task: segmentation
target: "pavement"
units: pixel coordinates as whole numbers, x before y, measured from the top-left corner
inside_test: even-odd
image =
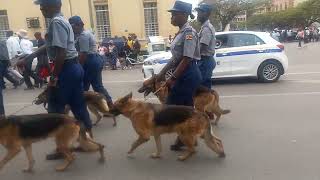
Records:
[[[299,49],[295,43],[284,45],[289,59],[289,72],[277,82],[270,84],[259,83],[254,80],[244,79],[217,81],[214,86],[221,96],[221,106],[226,109],[231,109],[232,113],[222,117],[220,123],[215,132],[223,141],[226,154],[226,159],[219,158],[201,142],[197,148],[197,153],[192,158],[185,162],[180,162],[176,160],[178,153],[169,151],[169,145],[174,142],[175,134],[162,136],[163,144],[163,158],[159,160],[154,160],[148,157],[155,149],[154,139],[135,150],[134,158],[128,158],[126,154],[131,144],[137,137],[129,120],[121,116],[118,119],[118,127],[112,127],[112,119],[106,118],[94,129],[96,140],[106,145],[106,154],[107,160],[105,164],[99,164],[98,159],[98,154],[77,153],[76,160],[65,173],[56,173],[53,168],[62,161],[46,161],[44,156],[55,148],[53,140],[43,141],[33,145],[33,154],[36,161],[34,174],[25,174],[21,171],[27,164],[25,155],[23,151],[5,167],[0,172],[0,180],[54,180],[58,179],[79,180],[168,180],[260,180],[320,180],[320,169],[319,160],[320,145],[314,137],[320,137],[319,105],[320,97],[320,43],[310,43]],[[104,83],[114,99],[123,96],[132,91],[135,98],[144,99],[137,91],[143,79],[141,68],[137,67],[131,70],[103,71]],[[8,116],[25,106],[29,106],[31,102],[42,90],[24,91],[22,86],[16,90],[8,88],[4,93],[6,112]],[[30,106],[17,114],[28,114],[45,113],[45,109],[41,106]],[[157,99],[151,96],[147,101],[157,103]],[[0,155],[4,156],[5,150],[0,146]]]

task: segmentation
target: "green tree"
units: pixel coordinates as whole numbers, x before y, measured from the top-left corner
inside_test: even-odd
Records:
[[[214,6],[212,18],[211,19],[213,22],[216,21],[221,24],[221,29],[223,29],[229,24],[233,21],[236,16],[245,14],[249,16],[254,13],[257,9],[267,7],[265,6],[270,6],[271,2],[271,0],[204,0],[201,2],[205,2]]]

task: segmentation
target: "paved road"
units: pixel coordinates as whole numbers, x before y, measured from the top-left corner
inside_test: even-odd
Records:
[[[111,119],[105,119],[94,131],[98,141],[106,145],[107,162],[103,165],[98,163],[98,156],[94,154],[77,154],[77,159],[66,173],[55,173],[54,166],[61,162],[48,162],[44,160],[45,154],[53,149],[54,145],[52,140],[42,142],[35,145],[33,152],[36,160],[35,175],[24,174],[20,171],[26,164],[24,152],[22,153],[0,172],[1,180],[54,180],[58,179],[79,180],[102,180],[106,179],[115,180],[151,180],[156,179],[169,180],[210,180],[214,179],[221,180],[308,180],[320,180],[320,145],[315,138],[320,136],[319,106],[320,96],[320,44],[309,44],[303,48],[298,49],[296,44],[287,44],[286,49],[290,62],[289,73],[278,82],[271,84],[261,84],[251,80],[219,81],[215,86],[221,96],[222,107],[231,109],[232,113],[222,117],[216,133],[222,138],[227,156],[225,159],[220,159],[201,143],[197,150],[197,154],[185,163],[176,162],[177,153],[169,151],[168,146],[175,140],[173,135],[163,135],[163,160],[153,160],[148,157],[155,149],[154,140],[147,143],[136,151],[134,160],[127,158],[126,153],[131,143],[135,140],[136,136],[129,121],[122,117],[118,118],[118,127],[113,128]],[[105,84],[114,98],[122,96],[133,90],[135,98],[143,98],[136,91],[141,83],[142,76],[140,68],[126,71],[104,71],[104,78]],[[7,114],[11,114],[25,105],[29,104],[40,90],[24,92],[22,88],[17,90],[5,90],[5,98]],[[46,112],[42,107],[31,106],[19,114],[30,114]],[[4,149],[0,148],[0,155],[4,155]],[[154,98],[150,97],[149,101],[158,102]]]

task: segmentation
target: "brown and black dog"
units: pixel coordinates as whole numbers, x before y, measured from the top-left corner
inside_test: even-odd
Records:
[[[133,127],[139,136],[139,138],[133,143],[131,148],[128,153],[130,156],[136,148],[150,139],[150,136],[154,136],[156,144],[157,151],[150,156],[153,158],[161,158],[161,140],[160,138],[161,134],[170,133],[177,133],[180,139],[187,147],[187,152],[184,154],[178,157],[178,160],[185,160],[192,156],[195,152],[194,148],[196,141],[199,136],[203,138],[207,146],[221,157],[225,157],[222,141],[211,133],[211,126],[209,118],[206,114],[196,110],[191,107],[183,106],[174,106],[148,103],[132,99],[132,93],[122,98],[121,98],[114,103],[114,108],[110,111],[116,115],[122,114],[131,120]]]
[[[99,93],[91,91],[85,91],[84,94],[85,100],[87,104],[89,110],[95,115],[97,120],[95,120],[97,121],[93,124],[96,125],[101,121],[103,116],[110,117],[112,117],[114,122],[113,126],[116,126],[117,124],[116,119],[113,115],[109,113],[109,108],[107,103],[103,95]],[[37,105],[43,104],[44,108],[45,106],[45,109],[48,101],[48,88],[47,88],[40,94],[38,96],[35,100],[34,103]],[[67,115],[70,111],[70,107],[67,105],[65,108],[65,112]]]
[[[232,111],[222,109],[219,104],[220,99],[219,98],[219,94],[214,90],[209,89],[203,86],[200,86],[196,91],[193,97],[194,101],[194,105],[197,110],[202,112],[206,112],[211,119],[213,119],[213,124],[217,125],[222,115],[230,113]],[[165,82],[163,81],[157,81],[153,79],[145,81],[148,82],[143,84],[148,84],[150,85],[145,85],[138,90],[139,93],[144,93],[145,98],[147,96],[152,92],[156,95],[161,103],[164,104],[167,98],[168,94],[168,87],[164,86]],[[217,115],[215,119],[213,115]]]
[[[32,154],[32,144],[49,137],[54,137],[56,143],[57,151],[63,153],[66,161],[61,165],[56,167],[56,171],[64,171],[73,162],[75,158],[70,149],[73,143],[78,140],[82,148],[92,152],[100,151],[100,160],[104,161],[104,146],[95,142],[89,138],[83,136],[79,136],[80,130],[80,126],[77,124],[75,119],[66,115],[58,114],[38,114],[36,115],[28,115],[14,116],[2,117],[0,121],[0,144],[4,146],[7,150],[7,154],[0,162],[0,170],[21,151],[21,147],[23,147],[26,153],[28,161],[28,167],[23,172],[32,172],[34,164],[34,160]]]

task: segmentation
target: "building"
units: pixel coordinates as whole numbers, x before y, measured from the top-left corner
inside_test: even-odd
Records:
[[[307,0],[272,0],[273,7],[273,11],[280,11],[285,10],[289,8],[295,7],[300,3],[305,1]]]
[[[122,36],[126,36],[130,33],[135,33],[140,39],[144,39],[149,36],[153,36],[158,35],[166,37],[170,35],[174,35],[178,30],[170,24],[170,13],[166,12],[174,5],[174,0],[62,0],[63,5],[62,10],[65,17],[68,18],[74,15],[78,15],[81,16],[87,29],[91,29],[95,33],[98,40],[101,40],[106,37]],[[16,31],[20,29],[25,29],[29,31],[29,37],[33,37],[35,31],[45,32],[49,22],[42,15],[38,6],[34,5],[32,0],[0,0],[0,38],[4,38],[7,30],[11,30]]]

